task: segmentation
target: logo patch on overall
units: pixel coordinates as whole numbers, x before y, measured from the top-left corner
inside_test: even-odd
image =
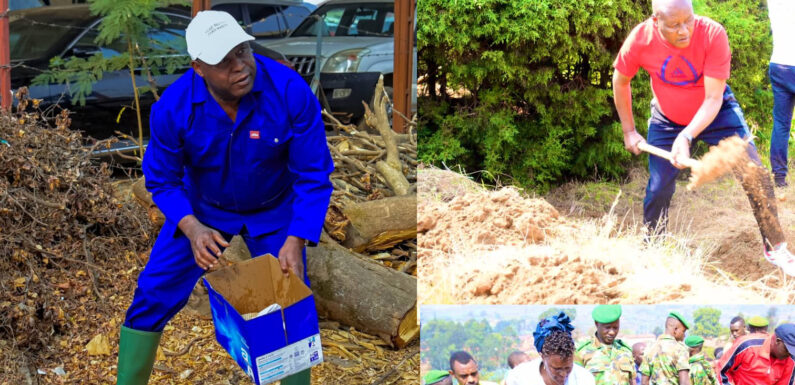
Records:
[[[249,133],[250,139],[260,139],[260,132],[258,131],[250,131]]]

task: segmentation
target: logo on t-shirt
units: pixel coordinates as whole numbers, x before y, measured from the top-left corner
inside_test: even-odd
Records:
[[[670,54],[664,61],[661,67],[661,72],[656,75],[665,83],[677,86],[684,86],[690,84],[697,84],[703,75],[698,73],[692,63],[687,60],[684,56],[679,55],[675,58]]]

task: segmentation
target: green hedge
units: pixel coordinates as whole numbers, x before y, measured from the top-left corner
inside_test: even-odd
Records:
[[[419,100],[420,128],[420,159],[437,164],[460,164],[469,170],[486,170],[483,174],[495,178],[503,174],[521,185],[543,191],[556,184],[572,178],[620,178],[634,159],[623,148],[622,134],[612,99],[612,62],[629,31],[651,13],[651,1],[611,0],[423,0],[418,3],[419,70],[431,94]],[[770,50],[766,11],[759,1],[709,0],[696,3],[697,10],[737,30],[728,32],[734,55],[731,84],[751,120],[768,127],[771,102],[766,79],[766,66]],[[648,76],[642,70],[633,82],[633,107],[639,131],[644,131],[651,95]]]
[[[726,28],[732,52],[732,72],[728,83],[732,88],[743,109],[747,120],[754,133],[758,138],[756,142],[765,159],[768,155],[769,141],[772,128],[772,115],[773,99],[768,74],[768,65],[772,49],[772,40],[766,5],[766,0],[694,0],[694,6],[696,13],[705,15],[720,23]]]

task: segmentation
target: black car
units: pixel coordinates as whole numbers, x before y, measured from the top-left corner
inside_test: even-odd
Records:
[[[100,51],[104,57],[118,56],[127,49],[126,43],[121,41],[102,46],[95,43],[101,18],[92,14],[87,4],[42,7],[10,12],[9,19],[12,89],[29,85],[34,78],[48,69],[51,58],[59,56],[65,59],[72,57],[89,57]],[[123,70],[103,73],[101,80],[93,83],[91,92],[87,95],[83,106],[72,102],[70,85],[56,84],[29,86],[31,98],[41,99],[40,109],[45,109],[56,104],[73,112],[71,128],[83,131],[92,138],[103,139],[113,136],[116,131],[138,138],[137,116],[133,108],[124,108],[134,106],[134,95],[129,70]],[[176,70],[173,74],[165,74],[165,68],[161,69],[161,75],[155,75],[154,80],[161,92],[187,70],[189,60],[184,36],[186,27],[190,21],[190,9],[186,7],[170,7],[158,11],[168,17],[169,22],[149,31],[148,35],[154,45],[171,48],[175,56],[184,56],[185,66]],[[148,119],[151,106],[155,101],[152,92],[140,93],[141,112],[145,143],[149,135]],[[289,65],[287,59],[281,54],[252,43],[253,51]],[[112,151],[131,152],[138,148],[128,141],[120,141]],[[139,68],[136,75],[136,85],[140,87],[150,85],[146,76]],[[108,155],[110,151],[106,150],[97,155]]]
[[[240,22],[246,32],[258,39],[274,39],[286,37],[317,7],[311,4],[294,0],[212,0],[211,9],[227,12]]]

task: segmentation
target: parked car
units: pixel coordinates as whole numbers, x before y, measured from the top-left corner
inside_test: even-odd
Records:
[[[241,1],[229,0],[213,0],[210,7],[214,10],[219,10],[228,12],[237,20],[249,34],[263,40],[282,38],[287,36],[317,7],[309,3],[293,0],[245,0]]]
[[[10,0],[8,4],[9,8],[9,11],[21,10],[49,5],[47,2],[40,0]]]
[[[48,69],[51,57],[61,56],[65,59],[72,57],[87,58],[100,51],[104,57],[115,57],[126,51],[126,43],[120,41],[99,47],[94,41],[99,31],[100,17],[93,15],[86,4],[65,6],[50,6],[16,11],[9,14],[9,32],[11,64],[11,84],[13,89],[30,84],[34,77]],[[84,131],[86,135],[98,139],[104,139],[114,135],[115,130],[134,137],[138,136],[136,112],[130,108],[122,110],[124,106],[134,106],[134,94],[129,72],[125,69],[120,71],[105,72],[100,80],[92,84],[92,92],[85,97],[85,106],[73,104],[70,95],[70,86],[65,84],[53,84],[30,86],[30,98],[43,99],[39,107],[44,109],[56,104],[73,112],[72,127]],[[148,37],[157,44],[185,52],[184,31],[189,21],[189,8],[170,8],[159,11],[171,20],[159,28],[148,32]],[[155,99],[150,92],[140,94],[142,116],[148,137],[148,112]],[[154,76],[155,81],[161,90],[176,80],[185,69],[180,69],[172,75],[163,74]],[[139,72],[136,78],[137,85],[142,86],[148,85],[147,77]],[[131,152],[131,143],[120,143],[119,148]]]
[[[330,0],[322,4],[287,37],[279,40],[258,40],[261,44],[284,54],[293,65],[296,70],[309,80],[319,68],[324,93],[333,112],[346,114],[355,119],[363,115],[362,99],[369,102],[374,91],[365,89],[373,86],[371,75],[356,76],[365,73],[383,75],[387,93],[392,94],[394,53],[394,0]],[[321,35],[321,61],[316,63],[317,38],[318,31]]]
[[[126,44],[121,41],[102,46],[94,43],[101,18],[91,13],[87,4],[54,6],[28,9],[9,13],[9,35],[10,45],[12,89],[31,84],[32,79],[47,69],[51,58],[60,56],[66,59],[70,57],[89,57],[100,51],[105,57],[115,57],[126,50]],[[30,86],[30,98],[42,99],[40,108],[45,109],[56,104],[73,112],[72,128],[84,131],[91,138],[104,139],[114,135],[116,131],[138,138],[137,116],[134,110],[124,106],[134,106],[134,95],[129,70],[125,70],[103,73],[101,80],[93,83],[91,93],[86,96],[84,106],[72,104],[68,85],[54,84]],[[187,63],[188,56],[184,38],[185,29],[190,21],[190,9],[185,7],[172,7],[158,11],[169,17],[169,22],[148,32],[148,36],[155,44],[172,49],[176,56],[184,55]],[[149,113],[155,97],[149,92],[140,94],[141,114],[143,120],[144,142],[148,142],[149,132]],[[177,79],[189,67],[185,66],[170,75],[161,67],[161,75],[154,75],[155,82],[161,91]],[[128,153],[138,149],[129,141],[121,141],[111,150],[100,150],[96,155],[105,156],[117,151]],[[254,52],[288,64],[286,56],[252,43]],[[148,85],[147,77],[138,70],[136,81],[138,87]]]

